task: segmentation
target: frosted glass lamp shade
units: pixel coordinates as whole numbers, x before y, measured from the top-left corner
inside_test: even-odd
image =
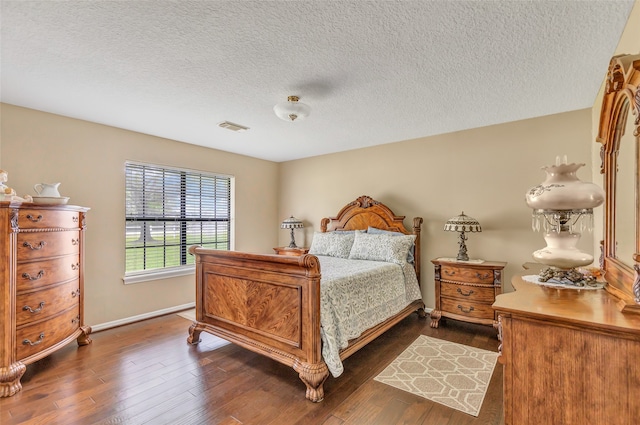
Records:
[[[592,209],[601,205],[604,201],[605,194],[603,190],[598,186],[592,183],[579,180],[576,173],[579,168],[585,165],[584,163],[560,163],[556,165],[543,167],[547,175],[545,181],[529,190],[526,195],[526,201],[528,206],[535,210],[569,210]]]
[[[289,96],[287,101],[278,104],[274,106],[274,112],[279,118],[283,120],[292,122],[298,120],[298,121],[303,119],[310,115],[311,108],[307,105],[303,103],[299,102],[299,96]]]

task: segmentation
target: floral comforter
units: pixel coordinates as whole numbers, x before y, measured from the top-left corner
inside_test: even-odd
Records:
[[[364,331],[384,321],[389,317],[396,314],[413,301],[421,298],[415,271],[409,262],[403,265],[386,262],[347,259],[327,256],[318,256],[321,267],[321,323],[322,355],[332,376],[337,377],[343,373],[343,366],[339,356],[339,351],[347,347],[348,341],[359,336]]]

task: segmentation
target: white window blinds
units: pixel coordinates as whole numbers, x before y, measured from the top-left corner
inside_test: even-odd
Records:
[[[230,237],[231,215],[231,177],[227,176],[129,162],[125,164],[126,172],[126,273],[130,273],[176,267],[194,264],[194,258],[188,254],[188,246],[199,245],[215,249],[229,250],[231,245]]]

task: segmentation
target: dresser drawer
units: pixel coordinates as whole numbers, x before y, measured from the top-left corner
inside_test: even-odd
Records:
[[[80,320],[79,305],[78,305],[46,321],[41,322],[23,327],[16,330],[17,359],[23,359],[48,348],[62,341],[76,331],[79,327]]]
[[[77,279],[79,275],[79,255],[70,255],[64,257],[47,260],[22,263],[18,263],[16,279],[17,281],[17,292],[27,291],[48,285],[69,280]]]
[[[493,270],[472,269],[467,266],[460,267],[449,265],[442,265],[441,270],[441,278],[444,280],[450,280],[458,282],[476,283],[493,284],[494,282],[494,275]]]
[[[442,282],[441,285],[441,296],[446,297],[454,298],[462,300],[467,300],[470,302],[476,302],[493,303],[495,300],[495,289],[491,286],[469,286],[452,283]]]
[[[67,211],[32,208],[19,209],[18,220],[18,225],[20,229],[62,228],[68,229],[79,228],[80,226],[80,216],[78,211]]]
[[[475,303],[472,301],[467,301],[455,299],[443,298],[441,300],[441,308],[443,312],[447,312],[458,315],[479,319],[494,319],[494,312],[491,304],[483,304]]]
[[[64,231],[62,232],[23,232],[18,234],[17,243],[17,261],[22,261],[61,255],[79,254],[79,231]]]
[[[79,287],[79,281],[75,280],[61,285],[54,286],[44,290],[25,293],[17,295],[16,300],[16,325],[21,326],[36,321],[46,319],[59,313],[73,306],[78,303],[80,298]]]

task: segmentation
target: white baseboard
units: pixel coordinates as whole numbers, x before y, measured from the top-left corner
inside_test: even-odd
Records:
[[[146,313],[121,319],[96,325],[91,325],[92,332],[96,332],[132,323],[151,318],[160,316],[185,310],[195,307],[195,302],[185,304],[181,305]]]
[[[91,325],[92,332],[96,332],[136,322],[147,319],[181,311],[196,307],[194,302],[189,303],[164,309],[125,318],[96,325]],[[425,312],[430,313],[433,309],[425,307]]]

